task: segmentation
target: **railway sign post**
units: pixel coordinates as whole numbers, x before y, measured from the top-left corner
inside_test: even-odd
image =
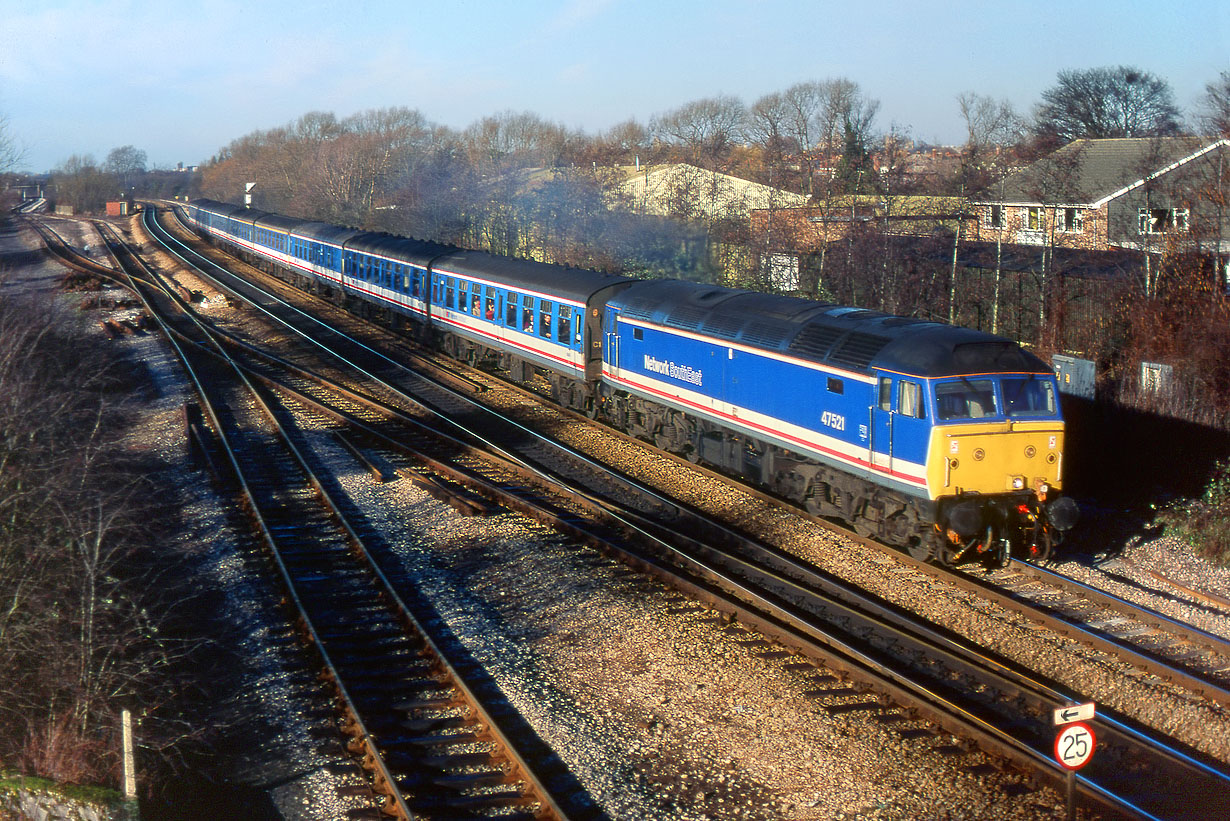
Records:
[[[1082,722],[1076,722],[1063,727],[1057,735],[1055,743],[1055,756],[1058,762],[1067,770],[1074,771],[1086,765],[1092,757],[1096,744],[1094,733],[1090,727]]]
[[[1090,721],[1096,717],[1096,704],[1092,702],[1067,706],[1053,710],[1054,724],[1058,726],[1062,726],[1076,722]]]
[[[1090,726],[1082,722],[1079,721],[1062,726],[1056,737],[1054,751],[1055,757],[1059,764],[1067,770],[1067,818],[1071,821],[1075,820],[1075,771],[1086,765],[1091,759],[1096,746],[1096,738]]]

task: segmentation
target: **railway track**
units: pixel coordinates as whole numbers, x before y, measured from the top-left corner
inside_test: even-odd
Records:
[[[244,506],[268,550],[302,636],[320,660],[320,676],[332,688],[346,745],[368,774],[373,817],[551,819],[571,816],[542,784],[543,772],[559,777],[559,765],[484,681],[479,670],[456,668],[415,611],[411,582],[383,570],[378,548],[329,489],[332,481],[307,459],[289,414],[248,379],[200,323],[192,321],[183,300],[169,288],[158,291],[159,276],[112,235],[108,240],[131,289],[138,293],[175,345],[201,397],[201,416],[213,433],[201,439],[225,474],[239,485]],[[93,273],[117,278],[118,274],[86,266]]]
[[[651,537],[647,552],[631,559],[645,566],[672,563],[672,583],[829,667],[840,671],[882,694],[872,701],[834,702],[834,710],[879,709],[888,721],[909,721],[909,717],[893,710],[904,708],[964,737],[972,737],[1001,756],[1048,776],[1050,734],[1045,720],[1052,709],[1071,700],[1073,695],[972,647],[901,614],[828,578],[701,518],[687,520],[685,530],[705,533],[709,542],[724,540],[738,546],[719,553],[679,532],[680,528],[643,518],[632,525]],[[1186,783],[1190,790],[1207,792],[1211,801],[1224,790],[1224,776],[1216,765],[1155,738],[1147,731],[1110,714],[1107,734],[1099,736],[1107,748],[1105,771],[1081,780],[1086,795],[1120,811],[1145,817],[1185,817],[1156,812],[1167,783]],[[835,688],[817,688],[841,697],[849,687],[843,683]],[[1159,773],[1158,782],[1124,773]],[[904,657],[918,660],[913,668],[895,663]],[[970,693],[997,694],[971,703]],[[755,560],[746,559],[748,552],[760,552]],[[1170,810],[1163,796],[1161,810]]]
[[[1027,563],[1015,561],[1009,571],[982,577],[918,562],[901,553],[824,520],[807,517],[847,538],[885,550],[905,564],[989,599],[1003,607],[1101,651],[1119,656],[1149,674],[1186,688],[1218,704],[1230,705],[1230,641]],[[472,408],[468,399],[440,405],[449,418],[464,417]],[[485,390],[485,384],[470,377],[461,390]],[[779,500],[745,487],[749,493],[772,505],[780,505]],[[429,366],[440,370],[441,365],[430,357],[419,359]],[[556,411],[581,423],[580,417],[564,411]],[[711,476],[720,475],[697,466],[693,468]],[[476,374],[476,378],[494,381],[494,377]],[[807,515],[791,507],[799,516]]]

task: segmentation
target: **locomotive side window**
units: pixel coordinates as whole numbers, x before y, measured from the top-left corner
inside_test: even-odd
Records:
[[[570,344],[571,340],[571,315],[572,311],[570,306],[560,304],[558,310],[557,341],[564,344]]]
[[[881,411],[891,411],[891,404],[892,400],[891,387],[892,383],[891,378],[885,377],[880,377],[878,385],[878,406]]]
[[[551,339],[551,325],[552,303],[547,300],[539,300],[539,327],[538,332],[541,337],[547,339]]]
[[[633,332],[633,336],[635,340],[643,340],[644,334],[644,329],[639,327],[634,327]]]
[[[840,379],[831,377],[827,377],[827,390],[832,393],[839,394],[839,395],[844,394],[844,382]]]
[[[921,398],[921,386],[917,383],[903,380],[899,383],[898,406],[898,412],[902,415],[920,419],[924,417],[924,410]]]
[[[993,385],[990,379],[962,380],[937,384],[935,389],[936,397],[937,415],[940,420],[963,419],[976,419],[996,415]]]
[[[507,295],[506,316],[506,324],[508,327],[517,328],[518,306],[518,294],[511,292]]]

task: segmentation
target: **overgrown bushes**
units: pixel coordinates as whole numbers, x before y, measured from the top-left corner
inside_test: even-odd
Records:
[[[1188,499],[1173,503],[1160,511],[1157,520],[1165,526],[1167,533],[1178,537],[1191,544],[1203,556],[1221,565],[1230,564],[1230,460],[1223,460],[1217,464],[1212,477],[1203,495],[1195,499]]]
[[[125,425],[125,396],[132,392],[131,371],[79,331],[71,314],[56,314],[48,303],[0,298],[0,762],[21,772],[62,782],[115,784],[119,757],[118,716],[122,707],[142,708],[143,696],[176,653],[160,633],[155,599],[165,588],[141,554],[160,515],[152,506],[156,495],[143,476],[147,466],[137,463],[119,441]]]

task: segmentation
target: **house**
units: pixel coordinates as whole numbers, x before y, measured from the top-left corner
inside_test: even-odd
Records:
[[[1225,208],[1215,207],[1230,186],[1230,140],[1205,137],[1080,139],[1004,178],[972,201],[979,218],[979,239],[985,241],[1091,250],[1130,249],[1160,250],[1169,242],[1214,252],[1230,250],[1230,222]]]
[[[855,226],[874,223],[881,231],[894,236],[930,236],[939,231],[952,233],[960,222],[963,237],[968,237],[976,223],[972,215],[966,212],[963,199],[957,197],[921,195],[841,195],[827,204],[792,207],[759,208],[751,212],[752,234],[769,238],[772,246],[804,252],[816,252],[824,245],[846,238]]]

